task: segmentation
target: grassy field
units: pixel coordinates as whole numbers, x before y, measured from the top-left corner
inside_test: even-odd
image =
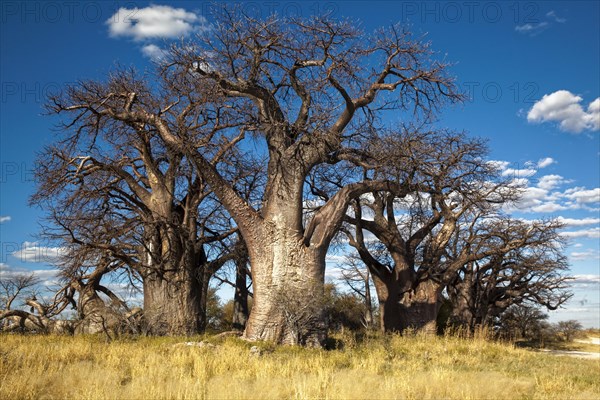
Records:
[[[556,398],[591,399],[600,397],[600,361],[558,357],[481,339],[470,340],[453,337],[396,336],[372,338],[357,343],[350,338],[344,339],[344,349],[330,351],[258,344],[263,354],[250,352],[252,345],[235,338],[220,339],[207,337],[187,338],[147,338],[121,339],[107,343],[103,337],[75,337],[0,335],[0,399],[60,399],[71,398],[94,399],[163,399],[168,398],[197,399],[429,399],[452,398],[463,399]],[[191,340],[212,342],[215,346],[196,347],[176,344]]]

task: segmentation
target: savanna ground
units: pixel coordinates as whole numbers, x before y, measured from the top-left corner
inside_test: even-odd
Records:
[[[163,399],[167,398],[198,399],[429,399],[449,398],[466,399],[552,398],[600,399],[600,361],[555,356],[481,338],[465,339],[453,336],[431,337],[416,335],[367,337],[359,341],[348,335],[338,338],[336,350],[322,350],[248,343],[236,338],[199,337],[191,338],[122,338],[108,342],[102,336],[0,335],[0,399]],[[212,344],[202,347],[181,345],[190,341],[204,341]]]

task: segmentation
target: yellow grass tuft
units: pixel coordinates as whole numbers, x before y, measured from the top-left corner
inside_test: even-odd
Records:
[[[337,338],[340,349],[331,351],[257,344],[263,351],[260,355],[249,352],[252,345],[235,338],[141,338],[121,339],[108,343],[102,337],[84,336],[77,337],[0,335],[0,399],[59,399],[70,398],[93,399],[230,399],[394,399],[567,398],[600,398],[600,363],[596,360],[581,360],[538,353],[487,340],[483,333],[470,340],[454,336],[434,337],[420,335],[388,336],[375,335],[358,342],[349,335]],[[183,342],[209,340],[216,346],[195,347],[175,344]]]

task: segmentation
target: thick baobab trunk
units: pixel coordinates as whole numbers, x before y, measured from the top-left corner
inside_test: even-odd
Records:
[[[279,343],[321,346],[325,339],[326,333],[323,308],[324,278],[326,245],[315,246],[304,242],[302,223],[302,192],[305,173],[298,167],[283,168],[280,164],[278,171],[272,172],[273,178],[271,185],[267,189],[266,201],[263,210],[263,224],[260,234],[249,237],[245,236],[252,268],[253,298],[252,311],[246,326],[245,337],[251,340],[271,340]]]
[[[144,317],[150,333],[161,335],[191,335],[202,331],[205,326],[205,308],[208,286],[208,282],[202,282],[200,278],[192,275],[189,271],[178,271],[178,274],[170,273],[166,276],[153,273],[145,276],[143,281],[144,289]]]
[[[411,329],[428,334],[434,334],[438,331],[436,321],[441,303],[439,300],[441,291],[439,287],[436,283],[429,281],[418,283],[417,287],[406,292],[402,295],[399,308],[400,314],[401,330]]]
[[[234,218],[247,246],[251,269],[253,289],[253,305],[243,336],[250,340],[269,340],[281,343],[296,343],[312,346],[321,346],[326,338],[324,287],[325,255],[332,239],[342,222],[350,197],[374,190],[374,186],[349,186],[342,189],[327,202],[312,218],[305,229],[303,225],[303,188],[308,171],[325,156],[319,152],[330,152],[330,147],[314,149],[285,145],[290,132],[267,132],[270,153],[267,182],[260,212],[248,205],[218,173],[213,166],[201,157],[197,157],[195,161],[223,205]],[[383,182],[381,186],[389,187],[390,182]]]
[[[146,254],[146,267],[143,275],[144,307],[143,315],[148,333],[159,335],[191,335],[204,331],[206,323],[206,306],[209,280],[212,275],[203,249],[196,248],[194,242],[196,235],[193,213],[188,215],[176,214],[168,207],[169,203],[159,203],[164,208],[160,210],[161,222],[148,226]],[[174,221],[169,224],[162,223],[162,221]]]
[[[376,285],[379,302],[380,323],[382,331],[387,332],[402,332],[408,329],[413,329],[417,331],[429,334],[435,334],[437,329],[436,322],[437,317],[441,303],[439,301],[439,289],[434,285],[430,283],[420,284],[416,289],[400,293],[398,284],[386,285]]]
[[[398,286],[394,284],[393,279],[385,279],[388,277],[381,277],[374,275],[374,281],[379,304],[380,330],[383,332],[401,332],[401,323],[400,319]]]
[[[108,288],[101,285],[100,282],[103,276],[106,272],[104,263],[101,263],[102,266],[95,270],[86,280],[82,279],[76,279],[71,282],[71,288],[75,290],[78,294],[77,303],[78,320],[75,327],[75,333],[84,333],[88,334],[103,333],[111,334],[120,331],[123,327],[124,319],[129,310],[126,304]],[[100,292],[107,296],[107,301],[100,296]]]
[[[464,278],[452,285],[451,291],[449,289],[450,300],[452,304],[452,312],[450,318],[450,323],[456,328],[466,329],[470,333],[475,332],[478,322],[477,316],[475,315],[473,307],[473,297],[471,281],[471,275],[467,272]]]
[[[372,274],[379,302],[379,306],[381,330],[385,332],[401,332],[410,329],[429,334],[436,334],[436,321],[441,302],[439,301],[441,290],[439,285],[430,281],[424,281],[413,286],[414,275],[408,267],[402,268],[402,264],[397,262],[394,270],[388,273]]]
[[[120,310],[116,307],[112,308],[98,295],[95,285],[91,284],[79,283],[77,289],[79,293],[77,308],[80,320],[76,326],[75,333],[93,334],[100,333],[108,333],[118,329],[121,318]]]
[[[301,240],[280,239],[276,237],[266,237],[264,250],[260,253],[252,255],[253,301],[252,311],[246,326],[245,337],[251,340],[267,340],[287,344],[299,344],[311,346],[321,346],[325,339],[326,331],[323,308],[325,254],[306,247]]]

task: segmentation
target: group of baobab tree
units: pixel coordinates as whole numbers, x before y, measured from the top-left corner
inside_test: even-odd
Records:
[[[520,221],[501,211],[520,196],[516,182],[502,178],[495,164],[486,160],[486,144],[460,133],[435,128],[434,117],[441,106],[462,100],[446,64],[438,61],[428,44],[416,39],[399,24],[366,35],[349,22],[322,16],[307,19],[251,18],[231,9],[220,14],[209,32],[170,48],[154,71],[141,73],[129,68],[118,68],[102,80],[81,81],[48,98],[47,111],[60,120],[56,141],[39,155],[38,188],[31,201],[49,212],[44,234],[65,248],[60,263],[62,287],[46,308],[33,313],[6,307],[0,316],[30,323],[42,313],[49,322],[70,304],[79,314],[74,330],[87,333],[127,318],[142,319],[151,333],[185,335],[201,332],[206,327],[206,303],[210,279],[225,265],[235,266],[235,323],[246,339],[315,345],[323,344],[327,331],[322,303],[327,251],[353,248],[375,286],[383,331],[402,331],[408,327],[432,332],[443,297],[452,302],[452,322],[472,329],[493,319],[512,304],[531,302],[555,309],[570,296],[566,289],[566,263],[556,221]],[[142,288],[143,308],[133,310],[102,282],[103,277]],[[252,308],[248,316],[248,294],[252,295]]]

